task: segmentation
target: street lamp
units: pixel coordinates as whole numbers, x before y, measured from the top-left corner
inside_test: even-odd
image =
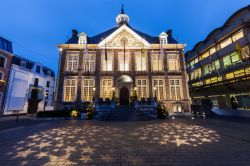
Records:
[[[156,93],[156,87],[152,88],[154,89],[154,92],[155,100],[157,100]]]

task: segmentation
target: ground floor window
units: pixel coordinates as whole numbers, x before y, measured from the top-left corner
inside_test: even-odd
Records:
[[[76,97],[76,93],[77,79],[65,79],[64,82],[64,101],[69,102],[75,101]]]
[[[153,81],[153,86],[154,94],[158,101],[159,100],[165,100],[165,92],[166,94],[165,89],[165,78],[154,78]]]
[[[173,112],[176,113],[181,113],[182,111],[182,106],[180,105],[173,105]]]
[[[145,78],[140,78],[136,79],[137,94],[139,99],[146,98],[148,97],[148,80]]]
[[[107,98],[111,99],[112,97],[112,92],[113,82],[112,78],[102,78],[101,81],[101,86],[100,84],[101,90],[101,98],[105,99]]]
[[[248,110],[249,112],[250,108],[250,95],[248,94],[238,94],[234,96],[231,96],[231,103],[232,107],[234,105],[236,109],[244,110]],[[234,101],[233,102],[232,97],[234,97]]]
[[[85,101],[92,101],[94,93],[93,91],[94,91],[93,89],[95,85],[95,83],[94,79],[90,78],[84,78],[82,84],[82,100]]]

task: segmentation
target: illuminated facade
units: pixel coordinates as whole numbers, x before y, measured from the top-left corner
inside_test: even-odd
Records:
[[[227,109],[239,109],[250,110],[250,59],[249,51],[250,41],[250,6],[248,6],[238,11],[229,18],[223,26],[211,32],[205,40],[197,44],[192,50],[187,52],[185,56],[189,78],[189,83],[190,95],[194,104],[200,105],[203,99],[210,99],[214,108]]]
[[[159,100],[164,102],[168,110],[173,113],[187,114],[190,112],[189,99],[185,69],[184,53],[185,44],[180,44],[172,37],[172,29],[162,33],[158,36],[154,37],[139,31],[133,28],[128,24],[129,20],[129,16],[122,11],[116,18],[117,26],[97,35],[90,37],[83,32],[78,34],[77,30],[72,30],[72,37],[64,44],[59,44],[60,56],[56,102],[56,109],[62,109],[71,108],[78,104],[83,104],[91,101],[93,97],[97,100],[101,98],[104,100],[108,98],[112,99],[113,90],[118,97],[120,106],[128,104],[129,98],[135,90],[139,100],[152,98],[156,97]]]

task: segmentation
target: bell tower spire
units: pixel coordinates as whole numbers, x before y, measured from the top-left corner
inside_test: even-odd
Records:
[[[124,4],[122,4],[121,13],[122,14],[124,14]]]
[[[116,18],[116,22],[118,26],[122,26],[124,24],[128,24],[129,20],[129,17],[126,13],[125,15],[124,8],[124,4],[122,4],[121,11],[121,12]]]

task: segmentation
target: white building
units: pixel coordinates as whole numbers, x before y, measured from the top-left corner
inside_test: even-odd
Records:
[[[48,110],[53,109],[54,87],[55,82],[54,73],[51,69],[41,65],[40,63],[36,63],[18,56],[13,56],[12,62],[7,88],[5,100],[3,108],[3,115],[23,114],[30,113],[34,113],[38,111]]]

